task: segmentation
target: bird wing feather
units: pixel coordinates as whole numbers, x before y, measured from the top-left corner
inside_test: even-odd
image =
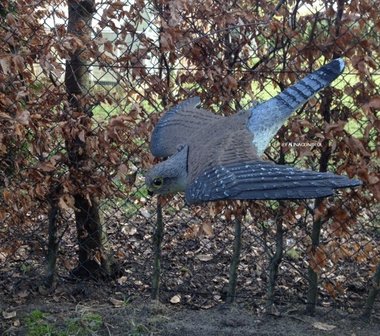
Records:
[[[246,126],[247,120],[247,115],[241,114],[236,114],[229,117],[224,117],[215,121],[206,127],[201,127],[195,132],[191,138],[191,142],[189,146],[189,181],[193,181],[202,172],[218,165],[226,165],[237,162],[251,161],[259,158],[257,157],[255,148],[252,144],[252,135],[248,130]]]
[[[289,87],[271,99],[261,104],[255,106],[249,110],[250,116],[248,123],[248,128],[254,136],[253,143],[257,149],[258,156],[261,156],[273,137],[292,113],[314,96],[317,92],[326,87],[342,73],[344,69],[344,61],[341,59],[335,59],[326,65],[313,72],[295,84]]]
[[[186,100],[168,110],[161,118],[154,129],[151,138],[150,149],[153,155],[157,157],[167,157],[176,153],[179,145],[188,144],[190,139],[194,133],[198,131],[200,127],[204,127],[223,117],[201,108],[196,108],[200,103],[199,97],[194,97]]]
[[[326,172],[316,172],[308,170],[303,170],[284,165],[277,165],[270,162],[256,160],[249,162],[238,162],[211,167],[200,174],[186,190],[186,200],[189,204],[203,202],[225,199],[256,200],[304,199],[325,197],[333,194],[335,189],[339,188],[360,186],[361,182],[356,180]]]

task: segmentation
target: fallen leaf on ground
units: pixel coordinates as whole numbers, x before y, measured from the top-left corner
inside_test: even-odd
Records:
[[[213,259],[213,256],[210,254],[201,254],[197,256],[198,259],[202,261],[209,261]]]
[[[170,300],[171,303],[176,304],[180,302],[181,300],[181,296],[177,294],[178,295],[173,296]]]
[[[126,276],[121,276],[121,277],[117,279],[117,283],[120,285],[123,285],[127,283],[128,279],[128,277]]]
[[[4,319],[10,319],[16,317],[16,311],[6,312],[8,311],[3,311],[2,314]]]
[[[330,331],[336,328],[336,326],[327,324],[326,323],[318,322],[314,322],[312,325],[313,327],[317,329],[326,331]]]
[[[124,305],[124,301],[123,300],[119,300],[114,298],[110,298],[110,302],[115,306],[113,307],[119,308],[123,306]]]

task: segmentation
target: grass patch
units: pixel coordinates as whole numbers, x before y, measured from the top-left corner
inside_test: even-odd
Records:
[[[67,324],[67,328],[65,332],[69,335],[76,335],[81,336],[92,335],[98,331],[102,327],[103,321],[101,316],[97,313],[87,312],[80,317],[69,320]],[[61,336],[66,335],[65,333]]]
[[[33,310],[25,319],[27,332],[26,335],[31,336],[69,336],[73,335],[82,336],[87,336],[96,334],[101,328],[103,324],[102,316],[96,313],[87,312],[78,317],[66,319],[60,324],[50,315],[39,310]]]
[[[60,334],[56,332],[55,328],[49,323],[45,320],[46,316],[46,314],[39,310],[34,310],[26,317],[27,335],[30,336],[41,336],[60,335]]]

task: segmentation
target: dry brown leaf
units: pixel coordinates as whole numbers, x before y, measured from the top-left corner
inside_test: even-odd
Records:
[[[126,276],[121,276],[121,277],[117,279],[117,283],[120,285],[125,285],[127,283],[128,279],[128,277]]]
[[[40,164],[39,164],[37,168],[42,171],[45,172],[51,172],[55,171],[56,168],[55,167],[51,162],[44,162]]]
[[[85,132],[86,131],[82,130],[78,133],[78,138],[83,142],[85,142]]]
[[[330,331],[336,328],[336,326],[325,323],[319,322],[316,322],[312,323],[312,326],[317,329],[326,331]]]
[[[29,125],[30,115],[29,111],[25,110],[23,110],[19,115],[18,113],[16,120],[21,124],[26,126]]]
[[[16,26],[17,22],[13,14],[12,13],[8,13],[6,16],[6,21],[9,26]]]
[[[104,47],[106,51],[112,54],[113,52],[113,50],[114,44],[109,41],[107,41],[104,43]]]
[[[3,112],[0,112],[0,119],[10,120],[14,119],[8,114]]]
[[[16,295],[21,298],[25,298],[29,296],[29,291],[25,290],[20,292]]]
[[[369,108],[380,109],[380,96],[375,96],[377,97],[373,97],[368,103],[363,106],[363,108]]]
[[[123,306],[124,306],[124,301],[122,300],[117,299],[113,298],[110,298],[109,300],[113,305],[114,307],[119,308]]]
[[[202,261],[209,261],[213,259],[213,256],[210,254],[201,254],[197,256],[198,259]]]
[[[0,262],[4,262],[8,256],[8,253],[5,251],[1,251],[0,254]]]
[[[128,166],[123,163],[118,166],[116,177],[117,176],[118,178],[122,178],[127,175],[129,171]]]
[[[323,249],[323,248],[319,246],[315,249],[314,253],[312,253],[311,252],[309,264],[310,262],[310,266],[315,272],[319,273],[324,266],[325,268],[328,259],[326,253]]]
[[[19,55],[15,55],[14,57],[13,55],[13,62],[18,72],[23,72],[25,68],[24,58],[23,57]]]
[[[184,238],[187,239],[193,239],[197,237],[198,237],[200,229],[199,226],[199,224],[193,224],[189,227],[188,227],[184,233]]]
[[[143,217],[147,219],[151,218],[152,215],[151,214],[148,210],[149,209],[143,208],[142,207],[139,211],[142,216],[143,214]]]
[[[71,260],[65,259],[63,261],[64,266],[66,269],[67,270],[72,270],[73,265],[72,264]]]
[[[12,197],[13,193],[10,191],[5,189],[3,192],[3,200],[7,203],[11,203],[12,199]]]
[[[71,195],[65,194],[61,196],[59,200],[58,205],[61,209],[66,210],[70,210],[74,208],[74,199]]]
[[[209,222],[203,222],[202,225],[202,230],[207,236],[212,237],[213,235],[213,228],[211,223]]]
[[[3,55],[5,56],[1,56],[0,61],[0,65],[4,74],[8,74],[11,73],[11,57],[8,55]]]
[[[172,304],[177,304],[181,302],[181,295],[179,294],[175,295],[170,299],[170,301]]]
[[[325,289],[331,297],[335,298],[336,296],[336,291],[334,285],[330,282],[328,282],[324,284],[324,287]]]
[[[121,232],[128,236],[132,236],[136,234],[137,233],[137,229],[134,227],[124,226],[121,231],[123,231]]]
[[[6,319],[10,319],[15,318],[17,314],[16,311],[3,311],[2,314],[3,318]]]

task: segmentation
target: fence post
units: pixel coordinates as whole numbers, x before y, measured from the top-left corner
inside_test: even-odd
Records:
[[[311,315],[315,313],[316,304],[318,291],[318,273],[314,271],[309,264],[308,271],[308,275],[309,285],[307,297],[306,314]],[[319,245],[321,228],[322,226],[322,220],[318,220],[313,223],[311,238],[312,242],[311,253],[313,253]],[[315,208],[318,206],[316,204]]]
[[[45,280],[48,287],[54,287],[56,280],[56,264],[58,253],[59,247],[58,234],[57,236],[58,230],[58,222],[57,224],[59,213],[59,209],[57,204],[52,198],[49,203],[50,203],[50,207],[48,217],[48,247],[46,261],[47,259],[47,272]]]
[[[370,319],[373,307],[376,297],[378,294],[380,290],[380,262],[379,262],[374,276],[373,277],[373,283],[371,288],[369,292],[365,307],[362,317],[366,320]]]
[[[226,303],[230,304],[235,301],[238,270],[238,266],[240,261],[241,243],[242,236],[241,235],[241,220],[238,218],[235,219],[234,234],[234,238],[233,251],[229,274],[229,279],[228,290],[226,299]]]
[[[152,279],[152,289],[151,298],[154,300],[158,300],[159,298],[160,276],[161,272],[161,247],[163,238],[164,230],[164,225],[162,215],[162,208],[161,201],[160,197],[157,197],[157,218],[155,230],[153,236],[153,247],[154,259]]]
[[[270,259],[269,270],[269,281],[267,291],[267,299],[266,308],[268,312],[274,303],[274,295],[276,283],[278,275],[278,269],[283,257],[284,233],[282,222],[282,218],[279,216],[277,216],[276,221],[276,237],[275,235],[276,243],[276,248],[275,252]],[[284,203],[280,202],[280,206],[282,207]]]

